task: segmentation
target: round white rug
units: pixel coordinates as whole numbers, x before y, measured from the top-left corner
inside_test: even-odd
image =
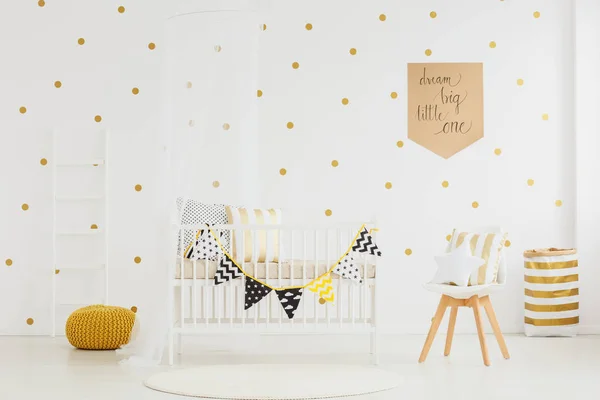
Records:
[[[251,400],[258,399],[277,399],[281,400],[302,399],[317,399],[365,394],[388,390],[397,387],[400,382],[398,375],[373,367],[367,367],[344,365],[214,365],[164,372],[153,375],[144,382],[146,386],[157,391],[202,398]]]

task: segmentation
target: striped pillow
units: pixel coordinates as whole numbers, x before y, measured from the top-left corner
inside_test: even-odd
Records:
[[[253,232],[250,230],[234,229],[232,236],[232,256],[236,261],[240,261],[243,255],[245,262],[278,262],[280,253],[279,234],[279,230],[256,230]],[[226,209],[229,224],[272,225],[277,225],[281,224],[281,210],[277,209],[253,209],[230,207],[229,205]]]
[[[498,271],[501,252],[505,241],[505,233],[487,233],[459,232],[455,229],[452,235],[449,246],[449,251],[452,251],[461,245],[467,236],[472,235],[470,241],[471,252],[474,256],[482,258],[485,262],[476,270],[471,275],[469,281],[469,286],[488,284],[497,282]]]

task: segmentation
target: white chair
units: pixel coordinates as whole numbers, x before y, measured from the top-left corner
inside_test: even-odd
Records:
[[[489,367],[490,363],[483,327],[483,320],[480,307],[484,308],[504,358],[509,360],[510,356],[506,344],[498,323],[489,295],[503,288],[506,282],[507,268],[506,257],[504,248],[502,248],[500,257],[497,283],[491,284],[463,287],[441,284],[426,283],[424,289],[441,295],[441,299],[434,317],[419,359],[419,364],[425,361],[447,308],[451,307],[450,317],[444,354],[446,357],[450,354],[456,319],[459,307],[469,307],[473,309],[484,364]],[[498,228],[477,229],[478,232],[498,233],[502,231]]]

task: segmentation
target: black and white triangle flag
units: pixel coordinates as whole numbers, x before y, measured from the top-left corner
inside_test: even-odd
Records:
[[[243,276],[242,272],[239,268],[228,256],[224,255],[221,259],[218,267],[215,273],[214,280],[215,286]]]
[[[247,310],[257,303],[269,294],[272,290],[272,289],[253,279],[249,277],[246,277],[245,288],[245,310]]]
[[[352,250],[359,253],[368,253],[372,255],[380,256],[383,254],[379,250],[367,228],[365,227],[360,233],[357,238]]]
[[[186,257],[192,260],[206,260],[215,261],[221,257],[223,253],[218,243],[213,235],[209,229],[205,229],[195,241],[193,246],[190,249]]]
[[[350,279],[355,281],[362,284],[362,280],[359,269],[354,262],[354,257],[353,259],[352,253],[348,253],[333,270],[333,272],[341,276],[346,279]]]
[[[300,303],[302,296],[303,292],[303,288],[295,288],[291,289],[287,289],[277,290],[276,292],[281,304],[289,319],[293,319],[296,311]]]

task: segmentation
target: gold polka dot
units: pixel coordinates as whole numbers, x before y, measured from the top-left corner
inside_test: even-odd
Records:
[[[27,325],[31,325],[30,326],[34,324],[34,319],[32,318],[28,318],[26,321]]]
[[[257,97],[262,97],[263,95],[263,94],[262,90],[257,90]]]
[[[327,216],[331,216],[332,214],[332,210],[328,209],[326,210],[325,211],[325,215]]]
[[[533,14],[534,18],[536,18],[536,19],[540,17],[541,15],[539,11],[535,11]]]
[[[148,44],[148,48],[151,50],[154,50],[156,47],[155,43],[151,42]]]
[[[505,240],[504,245],[506,247],[510,247],[511,245],[511,241],[509,240]]]
[[[261,26],[262,31],[266,31],[267,29],[267,25],[266,24],[262,24],[262,28]]]
[[[410,248],[406,248],[408,249],[405,249],[405,253],[408,257],[409,256],[412,254],[412,250]]]
[[[500,148],[496,148],[494,151],[495,155],[499,156],[500,155],[502,154],[502,150]]]
[[[44,158],[43,157],[40,161],[40,164],[43,166],[47,165],[47,160]]]
[[[326,300],[322,298],[319,298],[319,302],[322,306],[323,305],[326,303]]]
[[[351,48],[349,51],[349,52],[351,55],[355,55],[357,54],[357,50],[355,48]]]
[[[294,70],[295,69],[298,69],[299,67],[299,63],[297,62],[293,62],[292,66]]]
[[[188,81],[186,86],[187,86],[188,89],[191,89],[193,87],[193,83],[190,81]]]
[[[477,208],[479,207],[479,203],[476,201],[475,200],[472,204],[472,208]]]
[[[445,188],[447,188],[449,185],[448,181],[443,181],[442,183],[442,187]]]
[[[55,275],[58,275],[60,273],[60,269],[55,269]]]
[[[543,114],[542,117],[543,120],[546,121],[549,119],[549,115],[547,114]]]
[[[83,38],[79,38],[78,40],[78,44],[80,45],[84,45],[85,43],[85,39]]]
[[[404,142],[402,141],[398,141],[396,144],[398,148],[402,148],[404,146]]]
[[[138,309],[136,306],[133,306],[130,308],[132,312],[137,313]]]
[[[220,186],[220,182],[218,181],[213,181],[212,185],[214,188],[218,188]]]
[[[222,51],[222,47],[219,45],[215,45],[214,48],[215,52],[220,52]]]
[[[293,129],[294,127],[294,123],[292,122],[288,122],[287,124],[287,128],[289,129]]]
[[[135,87],[132,90],[132,94],[134,95],[138,95],[139,93],[139,88]]]
[[[390,96],[392,99],[396,99],[398,96],[397,92],[391,92]]]
[[[222,127],[224,131],[225,129],[226,131],[230,129],[230,124],[228,123],[224,123]]]
[[[449,242],[451,240],[452,236],[453,235],[449,234],[446,236],[446,240]]]
[[[21,107],[20,107],[19,111],[21,114],[25,114],[27,112],[27,108],[23,106]]]
[[[349,104],[349,100],[347,98],[343,98],[341,101],[343,105],[347,105]]]
[[[494,47],[495,49],[497,45],[495,41],[491,41],[489,44],[489,47],[493,49]]]
[[[23,211],[27,211],[29,209],[29,205],[25,203],[21,205],[21,207]]]
[[[38,2],[38,6],[40,7],[44,7],[45,5],[45,1],[43,0],[39,0]]]
[[[387,18],[385,14],[380,14],[379,16],[379,20],[383,22],[384,20],[385,22]]]
[[[96,224],[92,224],[90,227],[90,229],[94,230],[98,229],[98,225]]]
[[[338,167],[339,163],[337,160],[332,160],[331,165],[333,167]]]
[[[429,14],[432,19],[436,18],[437,17],[437,13],[435,11],[431,11],[430,14]]]
[[[142,185],[138,184],[136,184],[134,188],[136,190],[134,191],[140,192],[142,189]]]
[[[387,189],[391,189],[392,187],[392,183],[390,182],[386,182],[385,187]]]
[[[118,6],[118,11],[119,13],[123,13],[125,12],[125,8],[124,6],[120,6],[119,8]]]
[[[425,51],[425,55],[427,56],[431,56],[432,52],[432,50],[430,49],[426,49]]]
[[[557,207],[561,207],[563,204],[562,200],[557,200],[556,199],[555,204]]]
[[[95,122],[100,123],[102,121],[102,117],[100,115],[96,115],[94,118]]]
[[[518,80],[517,78],[517,84],[518,86],[522,86],[524,84],[524,80],[519,78]]]
[[[141,263],[142,260],[141,257],[137,256],[134,258],[134,262],[137,264]]]
[[[534,180],[532,179],[528,179],[527,182],[528,186],[533,186],[534,184]]]
[[[280,175],[285,176],[287,174],[287,170],[285,168],[281,168],[279,171]]]
[[[54,85],[57,88],[61,88],[62,86],[62,82],[60,81],[56,81],[55,80]]]
[[[13,262],[12,259],[6,259],[5,262],[6,266],[12,266]]]
[[[311,23],[307,23],[305,26],[305,29],[309,31],[313,29],[313,25]]]

